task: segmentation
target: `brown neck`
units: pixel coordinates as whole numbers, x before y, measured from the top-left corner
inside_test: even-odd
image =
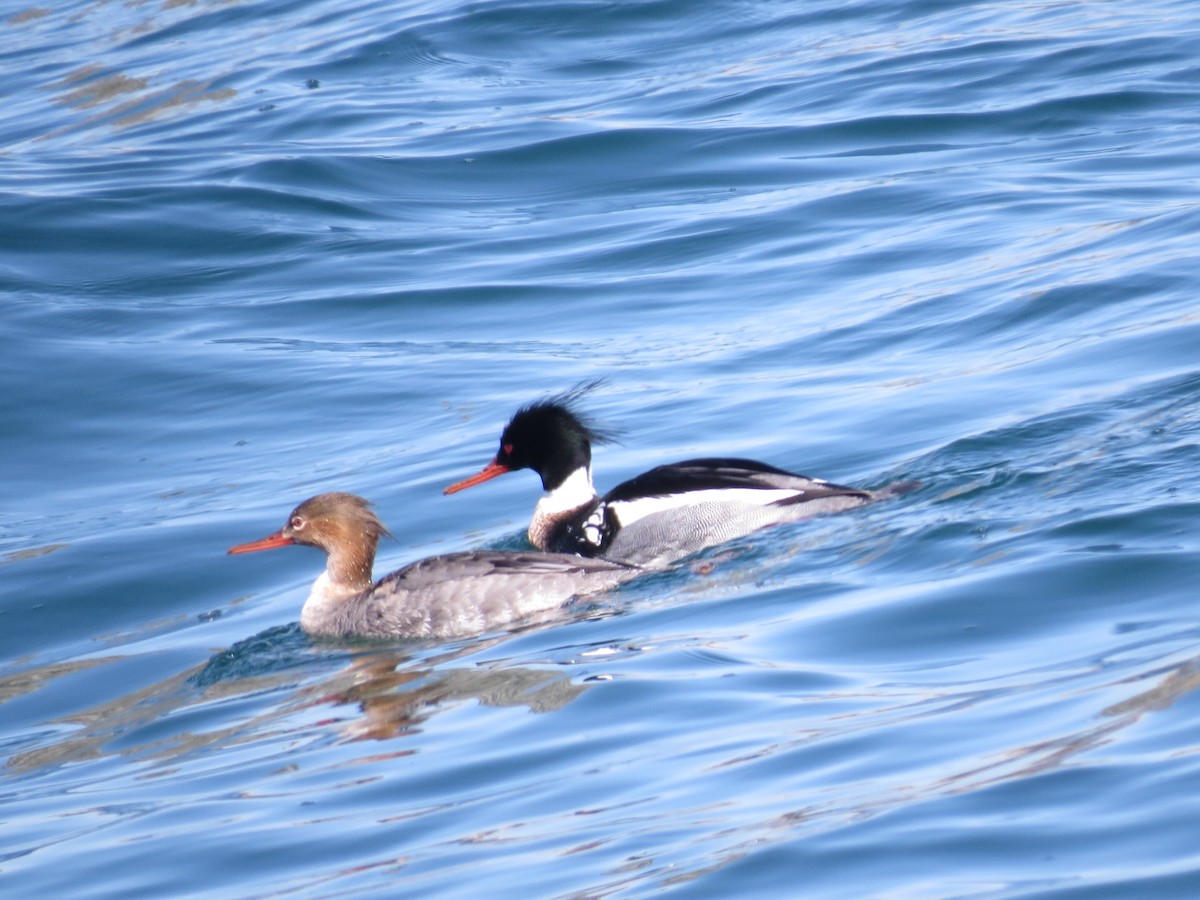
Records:
[[[339,545],[338,549],[329,553],[326,567],[330,581],[340,588],[352,590],[356,593],[370,588],[373,583],[372,574],[375,552],[374,542],[347,542]]]
[[[540,502],[535,511],[528,530],[528,538],[535,547],[542,551],[555,552],[558,548],[559,540],[567,525],[595,502],[590,501],[572,509],[558,510],[548,510]]]

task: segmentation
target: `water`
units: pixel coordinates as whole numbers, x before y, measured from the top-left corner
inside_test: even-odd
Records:
[[[1196,611],[1200,361],[1195,236],[1200,227],[1200,13],[1192,2],[448,3],[67,2],[3,16],[0,199],[5,503],[0,518],[0,878],[7,896],[828,896],[1189,896],[1200,887],[1197,817],[1200,624]],[[348,645],[310,642],[294,623],[320,558],[300,550],[229,559],[224,549],[277,528],[295,502],[324,489],[370,496],[398,538],[381,550],[380,574],[422,555],[476,546],[521,546],[538,483],[523,472],[448,498],[439,490],[487,462],[506,417],[520,404],[595,376],[608,379],[589,407],[624,440],[595,454],[602,489],[664,460],[732,453],[867,488],[914,477],[926,487],[899,501],[766,532],[702,554],[701,563],[633,583],[558,623],[440,644]]]

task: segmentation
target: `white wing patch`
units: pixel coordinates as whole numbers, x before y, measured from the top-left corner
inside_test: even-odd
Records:
[[[584,540],[593,547],[599,548],[602,543],[602,529],[604,521],[604,514],[605,510],[602,504],[582,523],[582,529]]]
[[[764,506],[802,494],[802,490],[788,489],[720,488],[716,489],[689,491],[676,494],[612,502],[606,505],[614,512],[621,526],[626,526],[646,516],[666,511],[704,504],[743,504],[749,506]],[[599,515],[599,511],[585,522],[585,529],[590,529],[593,518]],[[591,540],[591,531],[587,530],[588,539]]]

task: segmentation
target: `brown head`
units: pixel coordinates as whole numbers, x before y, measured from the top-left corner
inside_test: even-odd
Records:
[[[390,534],[364,498],[344,492],[333,492],[317,495],[303,502],[292,511],[284,527],[267,537],[230,548],[228,554],[242,554],[297,544],[316,547],[329,555],[328,568],[331,578],[341,583],[370,586],[374,558],[379,538]]]

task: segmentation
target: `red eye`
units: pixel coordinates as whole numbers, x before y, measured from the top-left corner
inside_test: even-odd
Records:
[[[297,516],[292,519],[291,523],[291,527],[297,530],[302,529],[304,525],[304,521],[301,517]]]
[[[510,442],[502,445],[502,449],[503,453],[510,456],[513,450],[513,446]]]

